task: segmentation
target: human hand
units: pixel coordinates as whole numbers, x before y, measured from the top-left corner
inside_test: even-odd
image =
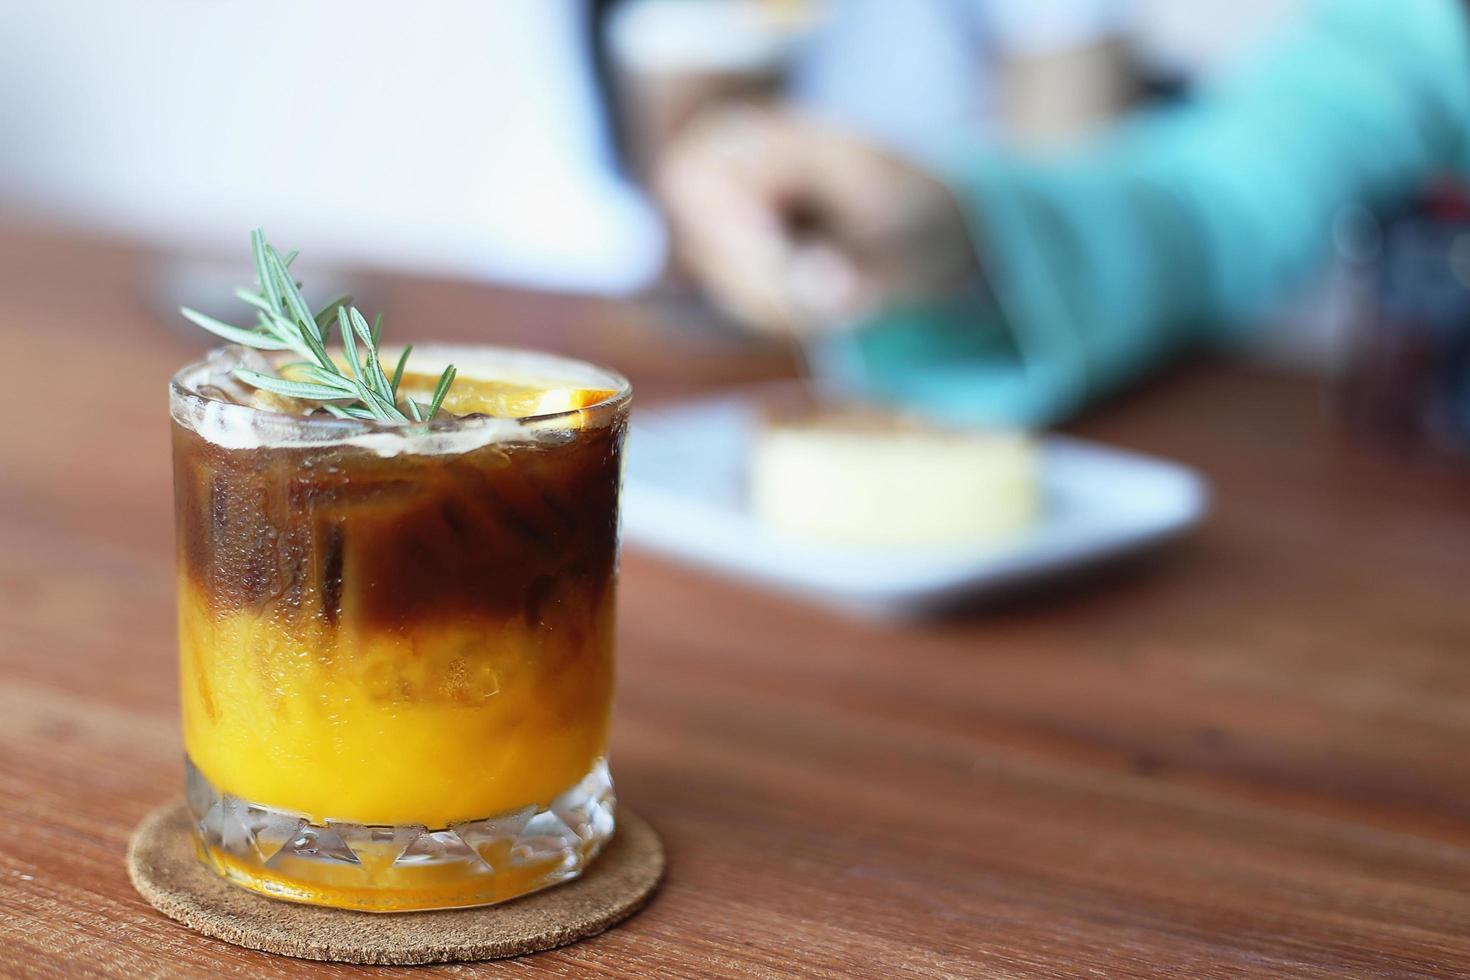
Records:
[[[977,262],[963,213],[947,187],[921,169],[849,134],[785,112],[744,107],[717,112],[694,121],[676,141],[659,168],[657,186],[670,218],[676,254],[723,310],[749,326],[766,331],[809,333],[856,320],[889,300],[942,294],[963,285],[976,271]]]

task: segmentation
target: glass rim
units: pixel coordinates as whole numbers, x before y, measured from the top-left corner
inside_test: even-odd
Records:
[[[557,429],[559,420],[577,419],[579,428],[587,428],[587,417],[615,419],[632,399],[632,383],[621,373],[586,360],[534,349],[485,344],[427,343],[413,345],[416,351],[462,352],[524,364],[533,363],[560,367],[585,376],[587,380],[568,378],[567,383],[610,388],[613,393],[590,405],[534,415],[516,416],[469,415],[445,417],[426,422],[339,418],[329,415],[297,415],[233,401],[198,391],[200,379],[225,372],[254,352],[240,345],[226,345],[210,349],[202,358],[183,365],[169,378],[170,413],[175,422],[209,439],[200,426],[209,416],[224,427],[233,422],[257,431],[262,446],[281,444],[292,445],[326,445],[368,436],[385,436],[410,442],[480,429],[523,430]]]

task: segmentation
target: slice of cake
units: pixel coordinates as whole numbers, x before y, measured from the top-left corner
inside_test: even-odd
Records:
[[[854,547],[932,547],[983,541],[1027,526],[1040,512],[1039,463],[1035,440],[1022,432],[946,427],[868,407],[820,407],[768,414],[756,437],[751,458],[750,499],[753,512],[770,527],[793,538]]]

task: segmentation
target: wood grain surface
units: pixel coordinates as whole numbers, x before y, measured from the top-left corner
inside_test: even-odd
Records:
[[[1199,466],[1216,487],[1215,511],[1197,536],[1145,562],[925,625],[865,623],[626,551],[613,763],[621,795],[661,831],[669,851],[669,879],[655,904],[621,928],[571,948],[487,966],[366,970],[273,957],[198,936],[155,912],[129,888],[122,857],[132,825],[180,787],[166,377],[205,342],[168,311],[179,300],[178,269],[140,250],[12,229],[0,234],[0,742],[0,975],[29,977],[148,976],[551,975],[556,976],[1405,977],[1470,975],[1470,477],[1464,469],[1400,461],[1341,438],[1321,382],[1216,363],[1183,368],[1073,425],[1075,432]],[[507,341],[580,353],[626,370],[644,407],[671,396],[781,373],[785,357],[741,349],[656,308],[372,275],[367,305],[385,309],[390,335]]]

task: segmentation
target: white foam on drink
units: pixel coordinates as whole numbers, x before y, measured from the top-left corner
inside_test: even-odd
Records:
[[[172,419],[210,442],[225,449],[290,448],[348,445],[363,448],[380,456],[460,454],[492,444],[552,440],[565,436],[570,416],[580,423],[582,416],[576,411],[523,419],[472,417],[436,422],[427,430],[419,423],[390,423],[289,415],[260,409],[248,403],[252,392],[230,373],[239,366],[268,371],[270,365],[256,352],[230,346],[212,351],[206,360],[183,368],[174,378],[170,399]],[[427,345],[415,348],[409,358],[413,374],[438,374],[452,362],[461,376],[478,380],[610,389],[622,393],[627,389],[626,379],[588,363],[539,352],[503,348],[448,345]],[[382,349],[384,362],[395,363],[401,349]],[[203,392],[207,388],[218,388],[219,396]]]

